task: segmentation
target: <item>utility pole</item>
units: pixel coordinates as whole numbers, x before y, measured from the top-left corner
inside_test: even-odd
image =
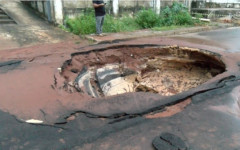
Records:
[[[155,11],[157,12],[155,13],[159,15],[161,10],[161,0],[156,0],[156,5],[155,3],[156,7],[155,5],[156,10]]]
[[[114,0],[112,1],[113,9],[113,13],[116,17],[118,15],[119,9],[119,0]]]
[[[63,5],[62,0],[55,0],[53,1],[54,9],[55,19],[56,23],[61,24],[63,24]]]
[[[188,0],[188,9],[191,14],[191,6],[192,0]]]

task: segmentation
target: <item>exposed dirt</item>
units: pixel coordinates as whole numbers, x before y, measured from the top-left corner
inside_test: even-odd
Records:
[[[183,111],[185,107],[191,103],[191,99],[190,98],[177,104],[172,106],[166,107],[166,109],[165,110],[161,112],[157,112],[151,113],[145,116],[145,117],[150,119],[159,118],[169,117],[178,113],[182,111],[182,109]]]
[[[87,93],[93,97],[98,97],[115,95],[130,92],[146,92],[159,93],[160,95],[169,96],[186,91],[199,85],[207,81],[213,77],[225,71],[225,65],[216,54],[208,51],[184,47],[173,46],[161,47],[157,46],[151,47],[130,47],[126,46],[100,51],[74,54],[71,60],[66,61],[62,68],[62,75],[70,86],[71,92],[74,92],[73,87],[82,92]]]
[[[5,73],[0,73],[0,94],[1,100],[0,109],[10,113],[0,111],[1,139],[2,149],[110,149],[153,149],[152,144],[155,137],[159,137],[165,140],[162,132],[168,132],[183,140],[191,149],[223,149],[239,149],[239,96],[239,62],[239,53],[226,53],[217,51],[222,47],[210,48],[201,43],[196,44],[156,37],[106,45],[100,45],[86,46],[82,44],[64,43],[37,46],[0,52],[0,58],[3,63],[19,60],[21,64],[7,70],[3,64],[0,68]],[[132,77],[139,81],[143,75],[158,73],[156,69],[164,68],[173,75],[179,73],[177,69],[170,66],[175,63],[179,68],[187,70],[189,75],[195,69],[191,70],[183,67],[186,63],[194,68],[200,68],[195,71],[201,73],[204,69],[215,78],[206,77],[207,83],[174,96],[168,97],[150,93],[157,91],[147,86],[137,86],[140,91],[145,90],[149,93],[139,92],[103,97],[92,99],[87,93],[75,92],[79,90],[75,84],[75,79],[81,75],[87,77],[110,67],[114,68],[115,77],[122,77],[126,82],[133,81]],[[144,43],[162,45],[170,45],[175,44],[183,46],[194,47],[215,51],[218,55],[214,53],[197,49],[179,48],[146,47],[130,46]],[[65,63],[61,77],[57,69],[65,60],[70,59],[70,54],[78,51],[82,53],[73,54],[72,60]],[[45,123],[41,125],[32,125],[20,122],[32,119],[41,120]],[[100,88],[95,77],[87,82],[77,82],[86,85],[94,85],[95,89]],[[58,88],[63,82],[76,93],[67,93],[63,88]],[[220,55],[226,66],[226,72],[216,76],[216,71],[225,71],[225,66],[219,59]],[[155,65],[161,61],[166,65]],[[186,51],[186,57],[180,53]],[[152,68],[146,66],[154,64]],[[144,61],[145,57],[150,61]],[[174,62],[169,58],[174,58]],[[119,45],[127,45],[119,47]],[[171,52],[171,48],[175,53]]]

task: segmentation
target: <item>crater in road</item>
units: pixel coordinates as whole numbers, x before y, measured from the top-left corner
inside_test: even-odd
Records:
[[[225,65],[221,60],[219,55],[209,51],[186,47],[170,46],[144,45],[121,45],[123,46],[118,46],[101,49],[96,49],[91,51],[72,54],[72,59],[66,61],[63,65],[61,74],[65,79],[67,89],[75,89],[70,92],[81,92],[89,95],[93,97],[102,97],[109,96],[131,92],[148,92],[157,93],[164,96],[169,96],[177,94],[198,86],[219,74],[225,71]]]

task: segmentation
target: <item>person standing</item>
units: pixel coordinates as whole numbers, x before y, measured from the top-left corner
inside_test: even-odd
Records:
[[[103,36],[102,33],[102,28],[104,21],[104,17],[106,12],[105,11],[105,4],[103,0],[93,0],[93,6],[95,10],[96,24],[96,34],[99,36]]]

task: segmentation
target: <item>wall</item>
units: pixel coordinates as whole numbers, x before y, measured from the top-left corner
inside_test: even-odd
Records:
[[[25,3],[37,11],[43,17],[50,22],[51,22],[59,24],[63,24],[64,17],[65,18],[72,18],[81,15],[85,12],[88,11],[92,11],[94,10],[92,6],[92,0],[31,0],[24,2]],[[156,11],[159,15],[161,9],[167,6],[172,4],[175,1],[181,2],[185,4],[190,6],[191,0],[105,0],[103,1],[107,3],[106,8],[106,12],[109,14],[120,15],[125,14],[132,15],[138,11],[144,9],[152,9]]]
[[[63,20],[64,16],[63,11],[63,5],[62,0],[53,0],[52,7],[53,5],[54,14],[55,18],[54,18],[57,23],[59,24],[63,24]]]
[[[52,23],[57,24],[63,24],[63,17],[64,19],[63,11],[63,7],[62,0],[30,0],[28,1],[22,1],[22,2],[35,10],[39,15],[40,16],[45,19]]]
[[[160,13],[160,9],[172,4],[174,1],[178,1],[182,2],[187,5],[190,0],[105,0],[103,1],[107,3],[106,8],[107,13],[116,15],[129,14],[133,14],[142,9],[152,9],[156,10],[157,13]],[[92,5],[92,0],[63,0],[63,10],[65,18],[66,16],[71,18],[83,14],[84,11],[89,10],[93,10]]]
[[[73,18],[82,14],[87,11],[92,11],[94,10],[92,6],[92,0],[63,0],[63,12],[65,19],[66,17]],[[107,3],[106,8],[106,12],[108,13],[112,13],[112,0],[105,0],[103,1]]]

